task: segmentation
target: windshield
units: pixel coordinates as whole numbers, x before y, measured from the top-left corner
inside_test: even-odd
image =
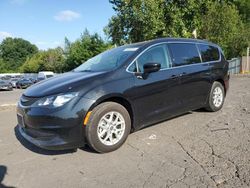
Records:
[[[123,46],[121,47],[115,48],[108,51],[106,51],[92,58],[85,62],[74,70],[76,72],[92,72],[107,71],[112,70],[116,68],[120,65],[124,63],[127,59],[133,55],[138,48],[139,47],[135,47]]]
[[[45,79],[46,78],[40,77],[36,78],[40,81]]]
[[[49,78],[53,77],[53,75],[46,75],[47,78]]]

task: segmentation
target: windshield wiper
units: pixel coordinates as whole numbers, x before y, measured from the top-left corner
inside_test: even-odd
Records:
[[[78,71],[81,72],[94,72],[91,70],[81,70],[83,71]]]

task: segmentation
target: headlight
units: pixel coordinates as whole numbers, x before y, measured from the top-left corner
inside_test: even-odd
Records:
[[[39,107],[58,107],[62,106],[66,103],[73,99],[74,97],[78,96],[78,92],[70,92],[72,93],[61,94],[53,96],[51,96],[40,99],[33,104],[32,106]]]

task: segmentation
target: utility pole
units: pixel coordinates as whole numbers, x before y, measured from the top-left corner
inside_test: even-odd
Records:
[[[196,40],[197,36],[197,30],[195,28],[192,33],[193,36]]]

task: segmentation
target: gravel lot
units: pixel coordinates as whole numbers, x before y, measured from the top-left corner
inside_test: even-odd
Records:
[[[94,153],[87,148],[78,149],[77,152],[71,151],[54,152],[40,149],[28,143],[19,136],[16,131],[16,116],[14,107],[0,107],[0,187],[11,186],[24,188],[67,187],[182,187],[250,187],[250,77],[232,77],[230,84],[230,89],[223,108],[220,112],[210,113],[200,110],[188,113],[184,115],[141,130],[130,135],[126,143],[118,150],[114,152],[106,154],[100,154]],[[20,95],[20,91],[13,91],[11,95],[6,95],[6,92],[0,92],[0,105],[9,101],[16,103],[15,99]]]

